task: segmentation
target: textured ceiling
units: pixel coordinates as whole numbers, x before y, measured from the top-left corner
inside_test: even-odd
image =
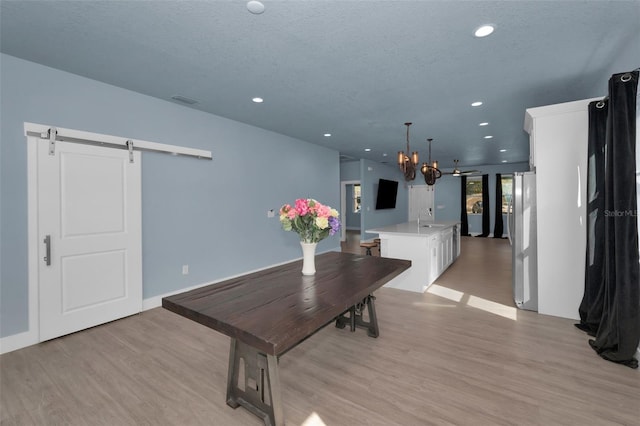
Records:
[[[169,101],[176,94],[197,100],[194,108],[335,149],[349,157],[394,162],[397,151],[405,148],[405,121],[412,121],[411,144],[427,160],[427,138],[433,138],[432,155],[445,168],[453,168],[453,159],[460,159],[460,167],[528,160],[527,136],[522,129],[525,108],[597,96],[605,93],[608,64],[623,52],[638,53],[627,62],[640,66],[640,1],[263,1],[266,11],[260,15],[250,14],[244,1],[0,1],[1,51],[8,54]],[[496,32],[485,39],[473,38],[473,31],[485,22],[495,24]],[[482,99],[484,106],[472,109],[470,102]],[[261,105],[250,101],[255,95],[266,99]],[[490,126],[477,126],[485,120]]]

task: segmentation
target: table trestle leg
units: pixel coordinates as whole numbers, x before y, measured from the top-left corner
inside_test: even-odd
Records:
[[[344,328],[346,324],[350,324],[350,329],[353,333],[357,327],[366,328],[368,336],[375,338],[379,336],[379,331],[374,301],[375,299],[374,295],[369,295],[360,302],[353,306],[348,310],[336,318],[336,322],[335,326],[338,328]],[[368,321],[364,320],[365,314],[365,310],[367,311]],[[344,316],[349,312],[349,316]]]
[[[266,426],[284,426],[284,415],[281,396],[278,368],[278,360],[276,356],[265,354],[252,347],[234,338],[231,338],[227,387],[227,404],[234,409],[241,405],[255,415],[263,419]]]

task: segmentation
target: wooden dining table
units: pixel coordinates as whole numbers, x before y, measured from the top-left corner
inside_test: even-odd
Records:
[[[366,328],[370,337],[379,335],[373,292],[411,266],[412,261],[337,252],[329,252],[316,256],[316,275],[306,276],[301,274],[302,260],[295,261],[223,281],[162,299],[162,307],[231,337],[228,372],[226,403],[234,409],[241,405],[262,419],[266,425],[284,426],[284,415],[278,366],[278,358],[325,326],[335,321],[338,328],[350,323],[352,332],[358,327]]]

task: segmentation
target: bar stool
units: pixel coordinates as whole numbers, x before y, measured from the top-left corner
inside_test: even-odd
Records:
[[[372,255],[371,248],[374,248],[378,246],[378,244],[374,242],[361,242],[360,245],[361,248],[366,248],[366,255],[370,256]]]
[[[374,241],[377,245],[379,252],[380,257],[381,255],[381,239],[379,238],[375,238]]]

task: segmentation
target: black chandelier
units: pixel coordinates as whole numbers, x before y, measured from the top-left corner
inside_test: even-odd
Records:
[[[438,161],[431,161],[431,147],[432,137],[427,139],[429,146],[429,163],[423,163],[421,169],[422,174],[424,175],[425,183],[430,186],[434,185],[437,179],[438,179],[442,176],[442,172],[438,168]]]
[[[419,163],[419,156],[417,151],[411,152],[410,148],[409,129],[412,124],[410,121],[403,124],[406,126],[406,141],[407,145],[406,152],[399,151],[397,161],[406,181],[413,181],[416,177],[416,169]],[[433,186],[438,178],[442,177],[442,173],[438,168],[438,161],[431,161],[431,144],[432,140],[430,137],[428,140],[429,163],[423,163],[420,170],[424,177],[426,185]]]
[[[410,154],[409,132],[409,128],[412,124],[411,122],[407,122],[403,124],[407,127],[406,136],[407,149],[406,153],[402,151],[398,151],[398,159],[397,161],[406,181],[411,181],[415,179],[416,175],[416,168],[419,162],[418,152],[416,151]]]

